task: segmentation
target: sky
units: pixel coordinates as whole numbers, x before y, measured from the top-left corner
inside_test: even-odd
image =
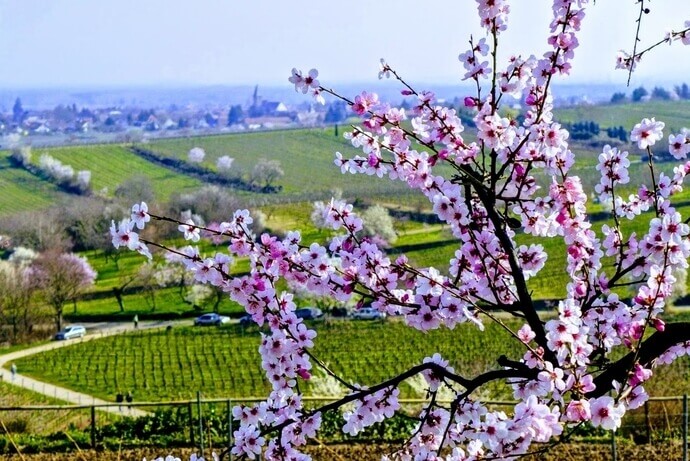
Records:
[[[303,69],[318,68],[322,82],[364,82],[377,80],[378,62],[383,57],[410,81],[416,83],[459,84],[463,69],[456,56],[466,49],[470,34],[481,37],[474,0],[349,0],[345,2],[302,2],[267,0],[0,0],[0,88],[89,87],[264,84],[285,85],[292,66]],[[599,0],[588,8],[570,82],[577,83],[626,83],[626,72],[613,70],[616,50],[632,48],[638,11],[635,0]],[[512,0],[508,31],[501,36],[500,55],[505,58],[510,54],[539,55],[548,49],[546,44],[551,0]],[[652,82],[679,83],[690,74],[690,48],[678,44],[657,49],[642,62],[630,85]],[[646,0],[651,12],[643,17],[642,46],[659,40],[667,29],[680,28],[690,17],[690,0]]]

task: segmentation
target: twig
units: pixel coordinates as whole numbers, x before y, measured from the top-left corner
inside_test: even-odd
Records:
[[[5,432],[5,433],[10,441],[16,452],[20,457],[23,461],[25,460],[25,458],[16,444],[5,424],[4,421],[0,420],[0,424]]]
[[[69,434],[70,433],[65,432],[66,437],[74,444],[76,448],[80,458],[83,460],[81,461],[88,461],[85,457],[82,450],[81,449],[77,443]]]
[[[637,45],[640,40],[639,36],[641,25],[641,20],[642,16],[645,12],[649,13],[649,10],[644,8],[644,0],[637,0],[640,4],[640,10],[637,21],[637,26],[632,55],[631,60],[629,67],[629,71],[627,83],[628,87],[630,84],[631,77],[636,56]]]

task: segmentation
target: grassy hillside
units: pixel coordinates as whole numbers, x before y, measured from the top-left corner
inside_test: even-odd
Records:
[[[83,427],[87,425],[90,419],[90,410],[68,410],[0,412],[0,418],[10,431],[38,434],[46,434],[61,430],[65,430],[69,427]],[[64,401],[47,396],[40,393],[25,389],[0,381],[0,406],[14,407],[19,406],[42,405],[66,405]],[[8,378],[9,373],[3,370],[3,374]]]
[[[84,390],[112,401],[118,389],[131,389],[137,400],[161,400],[193,397],[198,389],[208,397],[244,397],[264,395],[270,390],[261,369],[258,351],[260,336],[254,327],[244,331],[237,324],[224,328],[175,328],[171,331],[145,332],[115,336],[44,353],[17,361],[22,372],[52,382],[59,382],[70,388]],[[317,324],[316,329],[320,334],[315,353],[335,370],[354,382],[370,384],[420,362],[424,357],[439,351],[454,363],[457,369],[477,371],[496,366],[481,358],[504,353],[515,356],[506,345],[510,341],[496,341],[496,337],[507,339],[507,334],[493,325],[488,327],[489,335],[479,334],[474,326],[462,326],[453,331],[444,330],[424,334],[413,330],[396,321],[381,322],[345,321]],[[406,389],[407,396],[412,396],[411,389]],[[462,342],[457,341],[464,334]]]
[[[202,165],[214,171],[217,158],[227,155],[235,159],[233,169],[247,178],[257,161],[261,158],[279,160],[286,174],[275,184],[282,186],[281,199],[298,199],[307,200],[319,198],[330,197],[330,191],[337,187],[343,190],[346,196],[365,197],[411,195],[409,190],[400,183],[359,175],[343,175],[333,162],[335,152],[340,151],[345,157],[360,153],[342,137],[343,129],[340,130],[340,135],[336,137],[332,128],[325,129],[307,129],[253,133],[230,134],[230,135],[155,141],[143,146],[163,155],[186,160],[188,151],[195,146],[205,149],[206,157]]]
[[[555,111],[555,119],[565,122],[593,121],[599,124],[604,128],[614,126],[622,126],[629,131],[644,118],[654,117],[658,120],[666,123],[666,135],[670,129],[676,132],[683,127],[690,127],[690,101],[682,100],[680,101],[652,101],[641,103],[632,103],[608,105],[585,105],[568,108],[560,108]]]
[[[35,149],[33,153],[33,161],[37,162],[41,155],[46,153],[64,163],[71,166],[76,170],[88,170],[92,172],[91,180],[93,192],[105,191],[110,196],[121,183],[135,175],[142,175],[150,179],[157,200],[162,201],[167,200],[171,193],[198,188],[202,185],[199,181],[179,174],[146,161],[131,152],[125,145],[91,145],[89,146],[75,146],[45,149]]]
[[[244,330],[237,324],[221,328],[174,328],[169,331],[143,332],[109,337],[47,352],[23,359],[17,363],[23,372],[43,380],[112,400],[118,390],[131,390],[138,401],[194,398],[196,390],[202,390],[206,397],[229,397],[236,398],[264,395],[270,390],[261,369],[258,348],[260,336],[254,327]],[[395,320],[380,322],[343,320],[316,324],[317,336],[314,354],[349,381],[369,385],[390,377],[420,362],[437,351],[464,375],[473,375],[496,368],[495,358],[503,354],[515,359],[525,352],[504,330],[487,320],[486,331],[481,332],[473,325],[461,325],[452,330],[439,330],[423,333],[414,330]],[[690,373],[690,360],[686,357],[669,367],[661,367],[656,377],[646,387],[652,395],[680,395],[686,391]],[[498,385],[487,392],[486,398],[510,398],[510,392]],[[403,387],[403,396],[412,397],[417,395],[411,387]],[[313,384],[301,384],[306,393],[314,395]],[[514,328],[519,327],[514,321],[507,321]]]
[[[0,217],[6,216],[25,211],[34,211],[44,209],[59,201],[67,198],[68,194],[63,193],[55,186],[34,176],[26,171],[11,166],[7,152],[0,152]]]

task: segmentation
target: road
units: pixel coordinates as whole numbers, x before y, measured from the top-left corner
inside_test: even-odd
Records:
[[[5,382],[77,405],[101,405],[115,403],[99,399],[90,395],[73,391],[65,388],[42,382],[21,374],[19,370],[13,377],[10,370],[11,364],[18,359],[35,354],[101,338],[136,330],[132,323],[98,323],[96,324],[83,324],[87,329],[87,334],[84,338],[62,341],[56,341],[38,346],[0,355],[0,372]],[[150,414],[140,409],[123,407],[102,407],[101,410],[121,415],[137,417]],[[143,330],[168,327],[174,325],[183,325],[192,324],[191,320],[170,322],[140,322],[138,329]]]

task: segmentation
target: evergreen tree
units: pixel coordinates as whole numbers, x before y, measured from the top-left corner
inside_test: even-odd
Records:
[[[241,123],[244,119],[244,113],[241,105],[232,105],[228,113],[228,120],[227,125],[229,126],[235,124]]]
[[[649,94],[647,90],[643,87],[642,86],[632,91],[632,101],[635,102],[639,102],[641,101],[643,97],[647,96]]]
[[[25,112],[22,105],[21,101],[19,97],[17,97],[13,106],[13,121],[16,123],[21,124],[23,121],[25,117]]]

